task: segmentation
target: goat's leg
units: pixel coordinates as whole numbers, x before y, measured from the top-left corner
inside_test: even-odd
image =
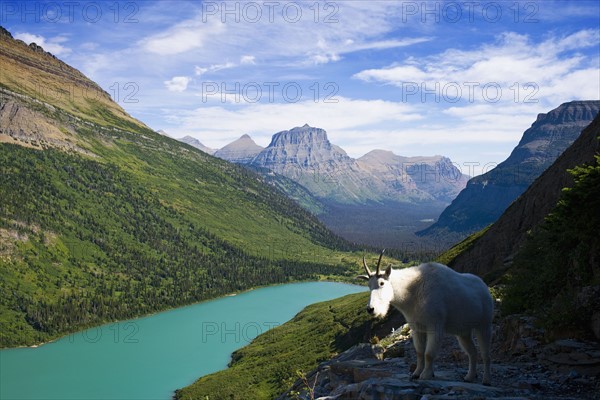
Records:
[[[424,360],[424,368],[419,377],[419,379],[422,379],[426,380],[434,378],[433,366],[433,362],[437,353],[442,334],[437,328],[433,331],[428,331],[426,335],[426,346]]]
[[[492,328],[490,324],[478,329],[476,329],[475,332],[479,346],[482,356],[484,366],[483,383],[485,385],[491,385],[491,361],[490,350],[491,346]]]
[[[477,351],[471,335],[471,333],[457,336],[459,343],[463,350],[467,353],[469,360],[469,369],[467,374],[465,375],[464,380],[468,382],[472,382],[475,380],[476,376]]]
[[[413,344],[416,350],[417,362],[416,368],[412,375],[412,379],[417,379],[420,375],[424,368],[424,356],[426,345],[426,335],[424,332],[420,332],[413,330],[412,335]]]

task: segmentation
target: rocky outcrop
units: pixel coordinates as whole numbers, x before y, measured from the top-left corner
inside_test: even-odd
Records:
[[[521,195],[537,177],[553,163],[579,136],[581,132],[594,118],[600,111],[600,101],[573,101],[564,104],[546,114],[539,114],[536,120],[529,129],[525,131],[520,142],[505,161],[489,172],[473,178],[467,183],[466,187],[444,211],[435,224],[419,233],[422,235],[442,235],[450,233],[459,233],[464,237],[483,228],[498,219],[511,203]]]
[[[214,154],[216,150],[210,148],[201,143],[199,140],[190,136],[186,136],[181,138],[177,139],[179,141],[190,145],[208,154],[214,155],[212,154]]]
[[[444,338],[435,366],[435,379],[426,381],[410,379],[410,373],[415,368],[416,357],[412,343],[404,330],[397,330],[385,339],[386,345],[359,344],[334,358],[324,362],[297,381],[289,391],[280,396],[278,400],[318,398],[322,400],[363,399],[417,400],[452,399],[565,399],[580,400],[595,399],[600,388],[600,346],[596,343],[578,341],[570,339],[545,343],[544,331],[535,327],[536,323],[531,317],[515,315],[498,320],[494,325],[494,342],[491,386],[464,382],[462,378],[467,370],[467,359],[452,336]]]
[[[13,37],[11,33],[7,30],[4,27],[0,26],[0,36],[5,36],[10,39],[13,39]]]
[[[592,123],[588,125],[574,143],[566,150],[557,159],[502,215],[487,231],[468,248],[448,264],[457,271],[474,273],[480,276],[489,277],[497,276],[510,265],[512,259],[524,243],[530,230],[535,229],[555,206],[563,188],[572,186],[573,180],[567,170],[582,164],[594,162],[594,156],[600,149],[598,137],[600,133],[600,116],[597,116]]]
[[[19,96],[0,88],[0,130],[0,143],[9,143],[18,144],[22,146],[42,149],[46,147],[60,148],[66,151],[75,151],[89,155],[93,154],[77,145],[77,136],[73,128],[66,124],[59,125],[56,120],[52,120],[39,110],[42,106],[47,112],[55,112],[54,106],[41,103],[37,103],[37,110],[30,107],[21,102]]]
[[[245,134],[238,139],[213,153],[215,156],[226,160],[232,162],[240,164],[250,164],[255,158],[264,148],[256,144],[249,135]]]

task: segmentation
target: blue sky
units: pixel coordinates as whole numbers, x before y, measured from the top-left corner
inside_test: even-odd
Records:
[[[259,145],[267,146],[273,133],[307,123],[327,130],[330,140],[356,158],[373,149],[387,149],[406,156],[442,154],[451,158],[466,173],[472,175],[484,172],[506,158],[539,113],[548,111],[569,100],[600,98],[600,7],[597,1],[489,1],[465,2],[437,1],[213,1],[134,1],[20,2],[3,0],[0,4],[0,24],[24,41],[37,43],[100,84],[124,109],[156,130],[161,129],[175,137],[194,136],[209,147],[219,148],[244,134],[250,134]]]

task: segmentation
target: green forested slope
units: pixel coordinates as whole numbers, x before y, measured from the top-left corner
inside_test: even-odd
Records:
[[[508,286],[505,303],[505,312],[533,312],[540,316],[551,332],[563,331],[591,336],[591,325],[592,315],[598,312],[600,305],[597,288],[600,283],[600,204],[600,156],[596,155],[594,163],[577,167],[570,171],[575,182],[572,188],[565,188],[557,205],[540,226],[532,232],[526,243],[517,255],[507,278]]]
[[[0,170],[1,204],[0,231],[2,242],[0,266],[0,320],[2,324],[2,346],[29,344],[75,329],[108,320],[129,317],[208,298],[258,285],[344,273],[344,267],[328,265],[336,262],[334,257],[302,262],[293,254],[283,254],[279,257],[257,256],[232,245],[223,238],[211,233],[200,218],[177,210],[167,204],[132,175],[113,164],[105,164],[79,156],[52,149],[41,151],[5,144],[0,146]],[[289,225],[316,241],[320,230],[303,230],[305,221],[295,224],[292,216]]]

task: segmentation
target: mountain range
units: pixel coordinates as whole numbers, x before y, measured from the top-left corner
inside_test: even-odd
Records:
[[[497,220],[510,204],[518,198],[579,136],[581,132],[600,113],[600,100],[574,101],[563,104],[547,113],[540,114],[530,128],[525,131],[519,143],[506,160],[490,171],[469,180],[466,186],[442,213],[433,225],[419,232],[420,235],[437,237],[451,235],[459,239],[479,230]]]
[[[276,133],[267,147],[263,148],[255,143],[247,134],[214,153],[213,155],[235,163],[266,169],[289,178],[305,187],[317,198],[342,204],[365,204],[369,202],[393,201],[398,202],[414,202],[434,200],[450,202],[464,186],[468,178],[457,169],[448,158],[440,156],[424,157],[403,157],[384,150],[374,150],[357,159],[349,157],[343,149],[329,141],[325,130],[306,125]]]
[[[262,171],[263,175],[282,176],[292,180],[279,188],[314,212],[331,229],[348,239],[377,246],[394,247],[435,244],[456,242],[494,222],[564,150],[575,141],[585,126],[589,124],[600,111],[600,100],[566,102],[555,109],[539,115],[506,160],[485,174],[467,180],[448,158],[440,156],[426,157],[403,157],[386,150],[374,150],[357,159],[350,158],[344,150],[330,142],[324,130],[306,125],[274,134],[270,144],[265,149],[258,145],[246,134],[214,154],[218,157]],[[373,231],[366,226],[378,226]],[[411,236],[414,231],[420,238]],[[302,189],[295,187],[293,183],[300,185]]]
[[[428,239],[418,239],[413,232],[428,226],[464,187],[468,178],[459,171],[447,157],[440,156],[422,157],[404,157],[385,150],[374,150],[357,159],[351,157],[340,147],[330,142],[325,130],[306,125],[275,133],[266,149],[257,145],[247,133],[213,154],[218,157],[242,165],[262,175],[265,179],[316,215],[334,232],[351,241],[375,246],[400,248],[408,242],[411,248],[416,241],[425,243]]]

